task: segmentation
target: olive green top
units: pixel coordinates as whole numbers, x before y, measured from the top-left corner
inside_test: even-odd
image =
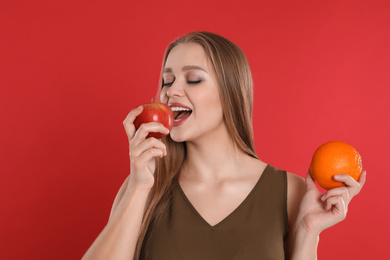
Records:
[[[287,180],[286,173],[268,164],[263,173],[252,190],[241,204],[235,210],[219,223],[213,226],[209,225],[196,210],[188,199],[179,185],[175,188],[170,206],[165,211],[159,223],[145,245],[142,259],[149,260],[252,260],[260,259],[269,260],[285,260],[284,244],[288,231],[287,208]]]

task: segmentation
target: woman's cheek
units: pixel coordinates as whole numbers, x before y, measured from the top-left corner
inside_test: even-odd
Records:
[[[166,90],[163,88],[160,93],[160,97],[159,98],[161,103],[162,103],[166,104],[168,100],[167,101]]]

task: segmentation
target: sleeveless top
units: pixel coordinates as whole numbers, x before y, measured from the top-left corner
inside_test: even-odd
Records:
[[[268,164],[254,187],[242,203],[231,213],[216,225],[212,226],[202,218],[190,202],[179,185],[173,190],[173,195],[170,205],[166,209],[155,229],[147,235],[147,239],[141,259],[150,260],[255,260],[285,260],[284,244],[288,231],[287,206],[287,173]]]

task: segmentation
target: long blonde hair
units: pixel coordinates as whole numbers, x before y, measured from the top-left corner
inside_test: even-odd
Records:
[[[162,70],[164,67],[168,56],[172,49],[180,44],[191,42],[200,44],[204,49],[212,65],[217,77],[224,118],[227,128],[236,147],[250,156],[258,158],[254,148],[252,120],[253,108],[253,86],[252,77],[248,61],[244,53],[236,44],[221,36],[208,32],[192,32],[172,42],[167,48],[163,60]],[[137,244],[134,259],[142,259],[148,240],[152,235],[154,229],[165,209],[169,205],[174,187],[178,184],[179,175],[186,156],[186,147],[185,142],[181,143],[174,142],[168,135],[162,140],[167,146],[168,155],[162,159],[158,159],[155,175],[155,183],[149,195]],[[161,89],[161,83],[160,85],[158,95]]]

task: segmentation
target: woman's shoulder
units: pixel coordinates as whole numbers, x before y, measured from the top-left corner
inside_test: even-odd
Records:
[[[287,174],[288,188],[291,189],[297,189],[302,190],[300,189],[305,189],[305,179],[302,177],[296,174],[289,172],[285,173]]]
[[[270,171],[274,173],[278,172],[286,175],[287,182],[287,186],[290,191],[293,190],[293,191],[297,189],[298,190],[305,189],[305,182],[304,178],[296,174],[283,170],[279,169],[274,166],[269,164],[265,164],[264,168],[269,171]]]
[[[289,172],[287,172],[287,193],[289,204],[299,204],[306,191],[306,187],[305,180],[304,178],[296,174]]]

